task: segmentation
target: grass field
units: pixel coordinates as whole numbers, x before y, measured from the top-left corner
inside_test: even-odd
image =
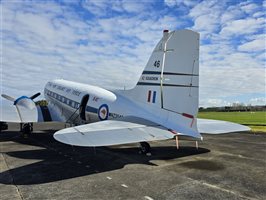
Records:
[[[253,131],[255,131],[266,132],[266,112],[199,112],[198,114],[198,118],[211,119],[221,120],[233,122],[249,126],[252,130]]]

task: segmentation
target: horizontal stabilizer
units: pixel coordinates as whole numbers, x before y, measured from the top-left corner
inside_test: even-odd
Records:
[[[175,135],[169,131],[165,128],[159,125],[152,122],[137,118],[122,118],[122,120],[109,120],[68,128],[58,131],[54,134],[54,138],[59,141],[63,143],[78,146],[91,146],[95,147],[100,146],[106,146],[123,144],[140,142],[145,141],[150,141],[172,139]]]
[[[224,121],[217,120],[201,119],[197,119],[198,130],[200,133],[215,134],[220,134],[233,132],[250,131],[250,128],[246,126],[235,123]]]

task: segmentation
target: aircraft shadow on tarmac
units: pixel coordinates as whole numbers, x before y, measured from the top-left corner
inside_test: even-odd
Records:
[[[5,184],[25,185],[46,183],[83,176],[120,169],[129,164],[141,164],[155,166],[158,166],[149,161],[156,160],[169,160],[189,156],[210,152],[210,150],[203,148],[196,149],[195,147],[189,147],[183,146],[177,151],[175,146],[152,146],[152,156],[138,155],[138,147],[132,147],[122,146],[122,148],[113,148],[102,147],[96,148],[74,147],[60,143],[54,140],[51,134],[34,134],[28,139],[23,139],[13,132],[9,136],[0,137],[0,141],[14,141],[15,143],[41,147],[40,149],[26,150],[20,151],[2,152],[8,155],[7,160],[8,165],[8,156],[26,160],[26,165],[14,168],[0,173],[0,183]],[[13,178],[9,177],[11,173]]]

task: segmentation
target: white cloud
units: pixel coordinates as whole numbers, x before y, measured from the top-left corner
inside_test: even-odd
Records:
[[[106,11],[110,4],[108,2],[110,1],[104,0],[99,0],[101,1],[96,0],[92,1],[86,0],[84,1],[82,1],[82,6],[91,13],[98,16],[98,15],[101,16],[105,15]]]
[[[164,2],[167,6],[172,7],[183,5],[186,6],[191,7],[197,4],[199,2],[196,0],[164,0]]]
[[[222,99],[204,99],[204,101],[200,101],[200,107],[216,107],[225,106],[229,106],[232,104]]]
[[[253,13],[257,10],[258,10],[258,5],[254,3],[241,3],[240,6],[241,4],[241,9],[248,14],[252,14]]]
[[[262,11],[261,11],[254,13],[252,16],[256,18],[264,17],[265,15],[266,14]]]
[[[165,25],[172,29],[178,23],[175,18],[167,15],[160,17],[152,18],[145,20],[139,15],[124,17],[114,16],[107,19],[101,18],[84,22],[72,13],[64,13],[64,17],[56,17],[62,14],[63,10],[58,10],[56,15],[53,13],[43,15],[41,11],[37,14],[20,9],[14,9],[15,4],[8,4],[8,6],[4,5],[5,13],[3,21],[4,26],[3,57],[3,83],[2,88],[11,93],[16,94],[18,90],[22,91],[25,88],[33,88],[33,90],[40,90],[48,80],[56,78],[63,78],[81,82],[96,84],[107,87],[111,85],[114,88],[121,88],[125,85],[128,88],[133,86],[147,61],[150,54],[155,43],[161,37],[162,31]],[[17,85],[17,80],[27,80],[22,85]],[[76,43],[81,40],[86,41],[82,46]],[[106,7],[102,4],[96,4],[99,8],[103,9]],[[132,74],[126,77],[125,74]],[[31,7],[34,9],[35,4]],[[41,71],[42,75],[38,75]],[[38,82],[39,84],[32,84]]]
[[[265,107],[266,103],[266,97],[261,97],[259,98],[253,98],[249,100],[248,104],[255,105],[264,105]]]
[[[164,0],[164,2],[167,6],[172,7],[176,6],[177,5],[176,0]]]
[[[91,13],[96,16],[105,16],[108,12],[110,16],[111,14],[112,16],[112,12],[117,12],[124,13],[122,12],[132,13],[136,13],[147,12],[149,7],[152,3],[151,1],[135,2],[136,1],[126,0],[114,1],[100,0],[96,0],[90,1],[92,0],[87,0],[82,2],[82,6]]]
[[[123,8],[126,12],[133,13],[137,13],[142,12],[146,10],[147,11],[146,9],[148,9],[148,5],[152,2],[146,1],[140,2],[136,1],[124,0],[120,2],[122,3],[121,4]]]
[[[264,18],[256,18],[258,19],[251,18],[247,18],[245,19],[241,19],[227,22],[221,31],[221,34],[227,36],[237,35],[252,34],[259,30],[259,29],[263,29],[265,22]]]
[[[226,7],[225,2],[211,1],[164,1],[168,6],[160,7],[149,1],[143,3],[130,1],[87,1],[77,10],[78,3],[74,6],[68,2],[60,3],[50,1],[42,3],[23,2],[14,3],[6,2],[2,3],[3,14],[2,45],[3,43],[2,86],[3,92],[15,95],[30,95],[41,90],[47,81],[56,78],[62,78],[74,81],[114,88],[133,87],[146,63],[157,41],[161,38],[163,29],[170,29],[191,28],[200,32],[202,40],[200,51],[200,100],[209,104],[214,104],[214,99],[221,99],[220,103],[225,103],[224,97],[234,95],[264,92],[265,68],[265,54],[261,52],[263,36],[260,31],[264,23],[257,7],[249,14],[240,7],[248,4],[237,4]],[[180,14],[178,8],[186,7],[188,14]],[[233,35],[240,36],[239,41],[233,40]],[[252,6],[244,8],[252,10]],[[176,4],[171,7],[171,2]]]
[[[194,27],[192,28],[198,31],[207,31],[209,33],[213,32],[219,28],[219,23],[218,16],[215,14],[208,14],[204,15],[201,15],[196,18],[194,22]]]
[[[191,29],[198,31],[201,35],[201,39],[208,39],[216,32],[220,30],[220,26],[221,16],[224,12],[223,7],[224,9],[224,2],[220,1],[203,1],[199,3],[198,3],[189,11],[189,15],[193,20],[194,24]]]
[[[203,1],[201,2],[196,4],[196,6],[191,9],[189,13],[189,16],[193,17],[191,18],[196,18],[202,15],[211,14],[216,14],[217,11],[217,15],[220,15],[222,12],[222,10],[218,8],[222,5],[222,4],[216,1]]]
[[[243,10],[239,8],[241,7],[237,5],[238,6],[230,6],[226,9],[224,11],[221,16],[221,23],[222,27],[226,22],[234,21],[232,20],[240,19],[245,17],[245,14]]]
[[[266,40],[264,39],[266,39],[264,35],[263,35],[257,39],[247,42],[239,46],[238,49],[240,51],[252,52],[257,51],[265,51],[266,49],[266,43],[265,45]]]

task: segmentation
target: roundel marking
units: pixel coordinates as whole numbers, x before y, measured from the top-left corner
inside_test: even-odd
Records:
[[[107,120],[108,118],[109,113],[109,109],[107,104],[104,104],[100,106],[98,110],[98,116],[100,120]]]

